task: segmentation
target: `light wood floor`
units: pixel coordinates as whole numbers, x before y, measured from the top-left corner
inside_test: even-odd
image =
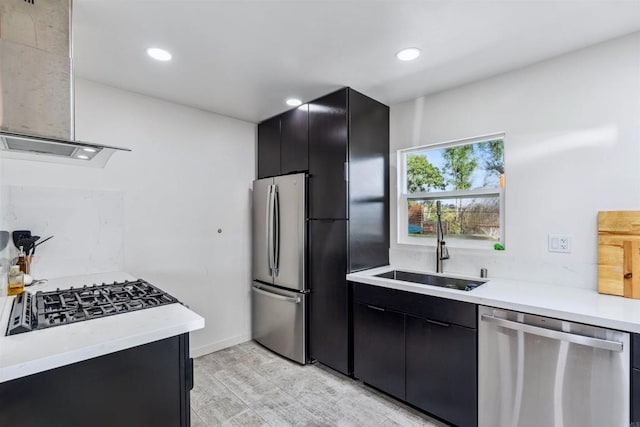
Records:
[[[318,364],[301,366],[278,356],[253,342],[248,342],[195,359],[195,386],[191,393],[191,422],[193,427],[229,425],[229,426],[438,426],[442,424],[411,408],[406,406],[359,382],[346,377]]]

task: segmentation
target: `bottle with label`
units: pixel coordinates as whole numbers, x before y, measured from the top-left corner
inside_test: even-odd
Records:
[[[27,259],[24,251],[21,247],[18,257],[18,260],[16,264],[19,267],[20,271],[26,274],[28,273],[28,268]]]
[[[24,289],[24,274],[20,271],[20,267],[17,265],[11,266],[11,269],[8,278],[8,295],[17,295],[22,293]]]

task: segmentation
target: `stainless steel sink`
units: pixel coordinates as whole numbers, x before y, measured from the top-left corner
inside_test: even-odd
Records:
[[[397,270],[394,270],[374,276],[378,277],[427,285],[467,291],[470,291],[485,283],[487,281],[479,280],[472,280],[456,278],[426,274],[401,271]]]

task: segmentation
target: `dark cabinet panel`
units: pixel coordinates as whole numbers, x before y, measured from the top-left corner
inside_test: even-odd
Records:
[[[90,426],[94,427],[133,426],[186,427],[190,426],[190,390],[193,384],[192,371],[192,360],[188,358],[188,333],[90,359],[5,382],[0,384],[0,426],[40,427],[45,426]]]
[[[632,425],[640,424],[640,370],[633,368],[631,375],[631,421]]]
[[[309,217],[315,219],[348,219],[347,208],[347,185],[345,173],[348,150],[347,90],[346,88],[309,103]]]
[[[365,382],[391,395],[401,399],[405,399],[405,345],[404,340],[405,332],[404,315],[375,306],[356,303],[354,307],[354,375]]]
[[[633,334],[631,335],[632,343],[632,367],[640,369],[640,334]]]
[[[382,104],[353,90],[349,90],[349,202],[350,236],[350,272],[388,264],[389,234],[389,108]]]
[[[634,426],[637,422],[640,426],[640,334],[632,334],[631,337],[632,342],[631,357],[631,363],[632,367],[631,374],[631,422]]]
[[[422,317],[472,328],[477,328],[477,305],[470,303],[431,296],[412,293],[370,285],[355,283],[354,288],[354,301],[375,305],[381,304],[390,309]]]
[[[477,331],[454,325],[406,315],[406,399],[409,403],[459,426],[477,426]]]
[[[297,172],[302,172],[308,170],[308,103],[289,111],[280,116],[280,174],[286,174]]]
[[[311,358],[346,374],[351,374],[350,357],[350,333],[351,327],[350,320],[350,291],[345,278],[347,271],[347,220],[309,220],[309,277],[311,293],[309,298],[310,348]]]
[[[280,117],[274,117],[263,122],[258,125],[258,178],[280,175]]]

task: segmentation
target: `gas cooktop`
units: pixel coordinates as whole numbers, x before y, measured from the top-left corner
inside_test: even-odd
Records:
[[[62,325],[164,305],[179,302],[176,298],[143,280],[139,279],[134,281],[116,282],[109,284],[86,286],[45,292],[39,291],[35,295],[25,292],[20,295],[14,300],[7,335],[12,335],[33,330],[47,328]]]

